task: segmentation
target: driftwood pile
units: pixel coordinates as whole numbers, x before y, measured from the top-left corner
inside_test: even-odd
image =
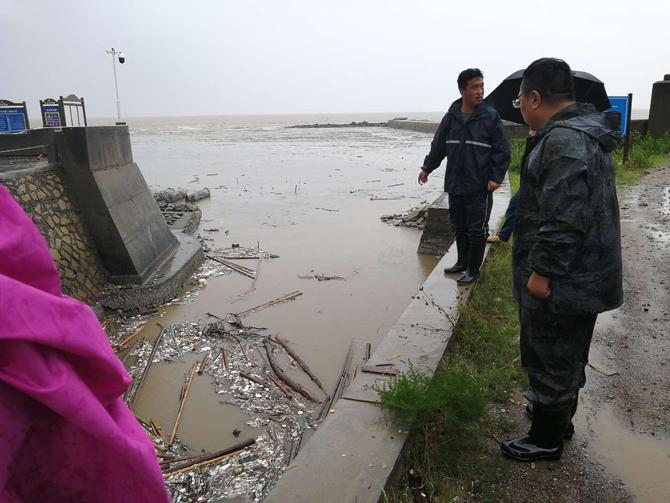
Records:
[[[128,368],[135,381],[126,398],[131,407],[139,395],[152,366],[197,357],[185,376],[184,385],[178,399],[178,413],[173,425],[159,425],[157,420],[141,421],[156,448],[165,479],[174,501],[216,500],[241,495],[262,499],[298,453],[305,433],[315,428],[328,413],[334,400],[341,395],[346,384],[351,378],[350,371],[353,353],[350,347],[343,369],[343,374],[332,393],[328,393],[318,377],[290,343],[279,335],[268,335],[264,329],[244,326],[239,315],[231,314],[221,317],[211,316],[214,321],[208,322],[176,324],[162,327],[159,335],[152,341],[142,341],[139,329],[114,341],[120,356],[128,361],[137,360]],[[227,398],[223,403],[236,406],[251,416],[247,424],[260,433],[224,450],[210,453],[196,453],[179,438],[180,417],[189,406],[189,392],[193,381],[203,375],[214,381],[216,393]],[[287,295],[274,300],[286,303]],[[275,305],[271,301],[260,305]]]

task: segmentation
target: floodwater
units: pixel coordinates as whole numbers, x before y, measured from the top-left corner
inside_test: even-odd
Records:
[[[167,307],[145,327],[148,337],[156,336],[160,325],[208,318],[206,312],[220,316],[242,311],[298,289],[303,295],[290,302],[263,310],[244,318],[244,323],[283,335],[330,390],[336,382],[351,339],[376,344],[397,319],[438,260],[415,254],[421,233],[415,229],[393,227],[379,221],[382,214],[402,212],[440,195],[444,168],[433,174],[428,185],[420,187],[415,180],[431,140],[430,135],[384,128],[286,129],[287,124],[320,122],[383,121],[395,116],[373,116],[141,119],[130,121],[134,157],[151,188],[183,187],[190,191],[208,186],[212,198],[199,203],[203,213],[199,232],[210,248],[228,248],[234,244],[261,248],[281,257],[261,262],[257,282],[235,272],[209,280],[192,303]],[[234,443],[232,429],[242,429],[241,439],[254,433],[245,431],[245,414],[223,403],[225,399],[215,393],[211,384],[200,378],[187,403],[178,436],[192,449],[216,450]],[[156,418],[168,433],[177,414],[179,391],[191,362],[187,359],[180,363],[154,364],[135,404],[136,414],[145,419]],[[320,281],[298,277],[318,274],[342,276],[343,280]],[[239,260],[240,264],[257,270],[257,260]]]

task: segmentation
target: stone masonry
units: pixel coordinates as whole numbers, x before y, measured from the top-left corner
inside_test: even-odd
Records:
[[[106,281],[100,259],[82,224],[79,212],[73,205],[64,188],[59,167],[48,166],[42,169],[3,175],[0,179],[0,183],[4,184],[31,218],[46,240],[58,269],[60,273],[63,292],[72,297],[90,304],[95,303]]]

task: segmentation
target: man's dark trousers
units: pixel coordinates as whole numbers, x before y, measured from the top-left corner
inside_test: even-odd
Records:
[[[463,194],[455,194],[449,193],[449,204],[450,218],[457,242],[458,254],[458,261],[463,265],[467,264],[469,273],[478,274],[485,250],[488,224],[493,199],[492,192],[485,189],[480,191]]]
[[[586,380],[585,373],[591,341],[597,317],[596,313],[574,314],[558,314],[545,309],[532,309],[520,306],[521,342],[521,363],[529,378],[529,390],[526,397],[534,404],[538,404],[547,409],[559,409],[572,406],[579,389],[584,386]]]

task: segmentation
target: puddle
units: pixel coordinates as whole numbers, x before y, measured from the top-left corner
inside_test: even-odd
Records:
[[[637,503],[656,503],[670,501],[670,439],[661,437],[637,433],[629,430],[614,413],[610,407],[603,407],[597,411],[592,421],[593,439],[590,444],[591,448],[608,471],[621,479]]]
[[[200,375],[196,373],[192,382],[187,403],[180,421],[178,437],[186,446],[196,451],[217,451],[225,448],[257,435],[261,432],[261,428],[252,428],[245,423],[253,418],[235,406],[224,403],[231,396],[216,393],[216,387],[212,377],[206,374]],[[153,364],[142,390],[135,403],[134,410],[139,417],[146,421],[157,419],[163,430],[165,439],[170,433],[176,419],[179,403],[179,392],[193,362],[202,360],[202,355],[192,354],[184,357],[178,362],[167,364]],[[239,436],[235,436],[232,430],[240,430]]]

